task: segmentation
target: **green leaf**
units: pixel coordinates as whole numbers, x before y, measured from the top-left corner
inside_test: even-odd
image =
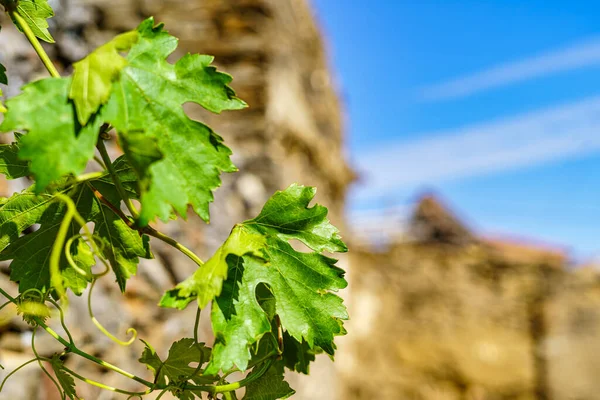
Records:
[[[283,328],[298,342],[306,342],[309,348],[319,347],[333,355],[335,348],[333,341],[334,336],[345,334],[341,321],[348,318],[341,298],[331,292],[347,287],[343,271],[335,266],[336,261],[319,253],[324,250],[335,251],[346,251],[346,247],[341,240],[338,231],[327,220],[327,209],[321,206],[307,207],[315,194],[314,188],[292,185],[285,191],[276,193],[265,205],[258,217],[238,225],[234,228],[230,237],[211,259],[192,276],[164,295],[160,305],[181,308],[195,298],[199,299],[199,306],[203,307],[206,301],[218,295],[213,302],[211,319],[216,340],[211,361],[206,373],[214,373],[231,368],[234,364],[244,371],[251,356],[250,349],[264,334],[272,330],[271,322],[272,314],[263,309],[257,298],[257,292],[263,284],[269,287],[275,302],[275,312],[279,316]],[[287,241],[292,239],[300,240],[314,251],[309,253],[297,251]]]
[[[69,96],[75,103],[78,120],[81,125],[85,125],[93,114],[98,110],[101,105],[106,103],[110,96],[113,82],[117,80],[120,72],[127,64],[126,59],[118,52],[127,51],[138,40],[137,30],[119,35],[109,42],[101,46],[80,61],[73,64],[74,70]]]
[[[0,254],[0,260],[13,260],[10,265],[10,279],[19,283],[19,291],[22,293],[29,289],[38,289],[44,292],[50,290],[50,278],[49,257],[58,233],[59,227],[65,212],[65,205],[53,201],[55,196],[37,196],[29,190],[20,194],[16,194],[4,205],[0,209],[0,229],[4,243],[10,238],[11,242]],[[84,290],[88,283],[86,279],[74,271],[68,264],[63,254],[60,264],[64,285],[78,295]],[[94,258],[80,252],[79,243],[74,243],[71,250],[76,251],[73,258],[79,267],[88,271],[95,262]],[[17,233],[35,223],[41,223],[40,228],[34,232],[15,239]],[[74,236],[80,231],[73,223],[69,230],[69,236]]]
[[[289,384],[285,382],[283,374],[284,370],[282,362],[276,362],[259,378],[247,385],[245,395],[242,400],[272,400],[285,399],[295,394],[294,390],[290,388]],[[249,377],[258,372],[261,367],[257,367],[250,373]]]
[[[139,362],[145,364],[154,374],[156,383],[161,384],[186,382],[191,379],[197,384],[203,384],[213,382],[218,378],[201,376],[202,369],[197,371],[197,366],[189,366],[193,363],[201,366],[209,360],[210,356],[210,349],[204,346],[204,343],[195,343],[194,339],[190,338],[186,338],[173,343],[169,351],[167,359],[163,362],[151,345],[144,341],[145,347]]]
[[[153,258],[149,245],[149,238],[132,229],[109,208],[98,201],[91,191],[88,191],[87,209],[83,209],[81,213],[87,220],[94,222],[94,234],[99,235],[104,244],[103,255],[110,263],[121,291],[125,292],[126,282],[131,276],[136,274],[139,258]],[[106,184],[99,182],[92,183],[111,204],[120,204],[120,196],[113,184]]]
[[[158,147],[156,138],[150,137],[141,132],[130,132],[126,135],[119,135],[119,141],[126,155],[125,156],[133,167],[138,178],[138,189],[142,192],[148,192],[151,182],[151,177],[149,173],[149,168],[151,164],[162,159],[163,155]]]
[[[30,174],[27,161],[22,160],[18,158],[18,154],[20,147],[18,140],[21,136],[17,134],[17,141],[11,144],[0,144],[0,171],[8,180],[24,177]]]
[[[48,30],[49,26],[47,20],[55,15],[47,0],[18,0],[17,5],[17,10],[19,14],[28,24],[37,37],[49,43],[53,43],[55,42]],[[15,23],[16,27],[20,25]]]
[[[19,290],[23,292],[32,288],[47,292],[50,288],[50,280],[49,257],[57,235],[59,227],[66,213],[66,207],[64,203],[56,201],[55,195],[46,193],[38,196],[30,189],[13,196],[0,206],[0,260],[11,260],[11,280],[19,283]],[[147,237],[130,228],[108,207],[99,201],[90,187],[84,183],[72,188],[64,188],[61,192],[70,195],[82,217],[89,222],[94,222],[94,234],[103,245],[101,249],[103,257],[109,261],[121,290],[124,291],[127,279],[136,272],[139,257],[151,258]],[[65,286],[80,295],[87,285],[87,280],[72,269],[63,255],[60,264],[61,273]],[[75,261],[80,268],[88,271],[95,262],[86,245],[76,240],[70,249]],[[99,179],[90,182],[111,204],[118,204],[119,196],[114,186]],[[40,228],[32,233],[19,237],[20,232],[34,224],[40,224]],[[79,233],[80,227],[72,222],[68,237],[72,237]]]
[[[51,365],[57,380],[65,394],[69,399],[78,399],[75,386],[74,378],[63,369],[64,363],[60,358],[58,354],[53,355],[50,363]]]
[[[36,195],[32,190],[26,190],[20,193],[16,193],[0,206],[0,252],[3,252],[9,244],[19,238],[21,232],[41,220],[44,214],[52,204],[55,195],[47,194]]]
[[[220,173],[236,171],[229,158],[231,151],[221,143],[223,139],[206,126],[189,118],[184,111],[182,105],[188,102],[196,103],[214,112],[244,108],[246,104],[234,96],[233,92],[227,85],[231,80],[230,76],[216,71],[210,64],[213,57],[187,54],[174,65],[165,60],[177,48],[177,39],[163,31],[162,25],[155,27],[153,19],[147,19],[138,28],[139,40],[131,49],[127,58],[129,63],[121,72],[121,76],[105,109],[105,120],[113,125],[126,143],[131,132],[142,132],[148,137],[156,140],[156,145],[165,158],[148,165],[135,165],[141,176],[151,176],[151,184],[142,188],[141,199],[142,208],[139,223],[143,226],[157,216],[166,222],[174,210],[181,215],[185,215],[189,204],[204,220],[209,221],[208,205],[213,199],[212,191],[220,185]]]
[[[219,248],[213,257],[207,261],[203,267],[198,269],[192,276],[179,284],[173,289],[167,292],[161,300],[160,306],[183,309],[192,301],[197,298],[199,307],[204,308],[209,302],[220,294],[224,280],[227,276],[228,270],[228,264],[225,258],[231,255],[242,256],[246,254],[253,254],[261,257],[261,251],[265,244],[265,240],[263,236],[254,233],[250,231],[243,225],[237,225],[233,230],[226,242]]]
[[[138,183],[139,179],[134,169],[133,169],[126,156],[121,156],[113,161],[113,166],[123,186],[128,194],[132,198],[139,199]],[[115,186],[112,177],[108,174],[106,174],[97,180],[109,186]]]
[[[45,188],[51,181],[57,180],[67,174],[78,174],[83,171],[87,163],[93,156],[100,125],[100,119],[96,120],[83,127],[77,124],[72,103],[68,100],[68,93],[70,85],[70,79],[55,78],[48,78],[23,86],[23,93],[7,101],[8,110],[0,127],[0,131],[5,132],[19,130],[29,131],[21,140],[21,148],[19,152],[19,159],[31,161],[30,169],[36,179],[36,188],[38,192]]]
[[[347,248],[340,238],[339,232],[326,218],[328,211],[326,207],[319,205],[309,208],[309,204],[316,194],[316,188],[293,185],[286,190],[278,192],[268,200],[261,212],[255,219],[245,222],[245,226],[252,226],[259,232],[265,235],[276,236],[283,240],[298,239],[315,251],[346,252]]]
[[[312,350],[306,341],[299,342],[284,331],[283,338],[283,345],[285,350],[283,356],[283,360],[286,367],[290,370],[306,374],[309,374],[309,363],[315,360],[315,351]]]

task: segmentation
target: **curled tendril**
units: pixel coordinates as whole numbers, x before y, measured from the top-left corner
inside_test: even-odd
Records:
[[[67,206],[67,211],[59,229],[56,242],[53,247],[50,260],[51,280],[52,284],[62,300],[67,301],[64,287],[60,278],[60,273],[59,264],[61,250],[64,245],[65,249],[66,258],[69,264],[75,271],[84,276],[93,279],[88,294],[88,313],[93,323],[103,334],[116,343],[123,346],[128,346],[132,344],[137,337],[137,331],[133,328],[127,329],[127,334],[133,336],[127,341],[123,341],[117,338],[108,331],[95,317],[92,308],[91,302],[93,290],[97,279],[105,275],[109,272],[110,268],[106,259],[102,256],[103,242],[97,240],[90,230],[85,221],[78,212],[71,198],[60,193],[56,195],[57,199],[64,202]],[[94,256],[99,258],[105,266],[105,270],[96,274],[88,273],[77,266],[70,251],[72,243],[79,238],[84,238],[91,248]],[[81,234],[76,235],[66,240],[67,229],[74,218],[84,231],[83,235]]]
[[[64,316],[64,312],[62,308],[58,305],[58,303],[53,300],[48,298],[47,301],[49,301],[59,312],[61,325],[66,333],[69,339],[69,342],[73,345],[74,345],[74,341],[72,336],[70,332],[65,323]]]
[[[32,363],[38,361],[37,357],[23,363],[8,374],[6,376],[2,381],[0,384],[0,392],[1,392],[5,384],[10,377],[19,371],[19,370]]]
[[[31,294],[29,293],[34,293],[38,295],[39,297],[39,302],[41,302],[45,301],[46,297],[46,294],[45,294],[40,290],[36,288],[30,288],[23,292],[19,297],[22,299],[27,297]]]
[[[68,300],[66,293],[60,274],[60,269],[59,264],[62,250],[66,240],[67,233],[73,219],[79,224],[84,231],[87,237],[92,238],[93,236],[86,223],[77,210],[75,205],[71,198],[61,193],[56,194],[56,199],[65,203],[67,207],[67,211],[60,225],[58,233],[50,255],[50,276],[52,285],[61,300],[68,304]],[[93,239],[90,239],[93,246],[95,248],[95,243]]]
[[[143,398],[141,394],[133,394],[129,395],[126,399],[127,400],[131,400],[136,399],[143,400]]]
[[[103,252],[105,244],[97,235],[93,234],[91,236],[78,234],[68,239],[65,245],[65,257],[70,267],[76,271],[77,273],[90,280],[99,278],[105,275],[110,271],[110,267],[102,252]],[[73,242],[78,239],[82,239],[91,247],[93,256],[98,258],[101,261],[105,268],[102,272],[98,273],[87,272],[79,267],[73,258],[71,251]]]
[[[65,245],[65,257],[67,261],[71,268],[81,275],[87,279],[92,279],[92,275],[86,271],[80,268],[74,260],[71,251],[72,245],[74,241],[83,237],[79,234],[68,239]]]
[[[61,396],[61,400],[66,400],[66,394],[60,385],[52,375],[48,371],[41,361],[50,361],[48,358],[40,357],[36,349],[35,344],[35,338],[37,330],[37,325],[32,332],[31,343],[31,347],[33,352],[36,357],[35,360],[37,360],[39,365],[41,369],[53,383],[56,387]]]
[[[106,336],[114,342],[120,345],[124,346],[128,346],[132,344],[136,340],[138,333],[134,328],[130,328],[126,330],[127,335],[133,335],[128,341],[123,341],[117,338],[113,335],[105,328],[102,325],[95,317],[92,308],[91,302],[93,289],[97,280],[95,278],[92,282],[90,289],[88,293],[88,312],[89,316],[96,327]]]

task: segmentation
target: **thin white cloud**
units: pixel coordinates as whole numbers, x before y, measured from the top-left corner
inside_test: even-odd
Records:
[[[420,95],[423,100],[431,101],[463,97],[490,89],[507,85],[534,78],[593,65],[600,65],[600,38],[593,38],[568,47],[518,61],[502,64],[483,71],[438,84],[422,88]]]
[[[530,113],[507,119],[449,131],[415,136],[424,139],[383,143],[372,151],[357,156],[358,169],[364,180],[356,186],[354,196],[357,201],[380,198],[386,194],[404,189],[412,190],[421,185],[432,185],[440,182],[482,175],[541,164],[600,151],[600,96],[561,106]]]

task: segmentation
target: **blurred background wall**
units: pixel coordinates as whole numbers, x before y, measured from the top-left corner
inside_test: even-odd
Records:
[[[218,189],[210,226],[190,214],[188,223],[179,222],[160,227],[207,259],[236,222],[254,216],[271,193],[293,182],[318,186],[317,201],[329,207],[331,221],[342,229],[352,251],[340,263],[348,272],[350,287],[345,295],[351,317],[348,337],[340,338],[336,364],[322,355],[312,367],[310,377],[289,377],[299,399],[364,400],[368,399],[455,400],[557,399],[588,400],[599,399],[600,303],[600,280],[595,268],[570,269],[564,249],[480,237],[435,195],[424,195],[403,227],[387,231],[394,214],[381,223],[372,218],[371,225],[383,239],[373,241],[369,230],[346,225],[344,214],[347,189],[356,177],[344,156],[344,112],[310,3],[304,0],[50,0],[57,14],[50,26],[58,45],[46,47],[64,74],[70,72],[70,65],[116,34],[134,28],[146,16],[153,15],[181,40],[178,53],[195,52],[216,55],[216,65],[234,76],[233,88],[251,106],[247,109],[216,116],[190,106],[189,111],[221,134],[234,152],[234,161],[241,172],[225,176],[223,187]],[[196,267],[183,256],[156,242],[155,260],[143,261],[138,276],[128,285],[127,305],[115,319],[114,311],[122,299],[109,278],[96,288],[94,306],[98,319],[120,338],[129,326],[163,352],[174,339],[191,335],[194,310],[179,312],[154,307],[163,292],[190,274]],[[136,361],[142,351],[139,343],[127,349],[115,346],[94,329],[82,301],[73,301],[68,320],[86,351],[95,352],[133,371],[144,374],[144,368]],[[21,35],[5,23],[0,38],[0,60],[8,69],[10,80],[8,97],[16,94],[23,83],[46,74]],[[28,358],[30,330],[7,310],[0,317],[0,361],[9,371]],[[33,367],[12,378],[0,399],[54,399],[50,383]],[[118,376],[102,376],[100,371],[80,360],[71,359],[71,366],[112,386],[136,389]],[[80,396],[96,399],[120,398],[81,384]],[[27,182],[0,182],[4,197],[25,187]],[[51,339],[40,335],[38,348],[50,353],[60,350]],[[0,284],[8,288],[8,265],[2,265]],[[210,328],[206,323],[202,330],[210,342]]]

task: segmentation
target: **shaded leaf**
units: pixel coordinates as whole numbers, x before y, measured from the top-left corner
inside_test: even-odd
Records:
[[[218,378],[201,376],[202,369],[197,371],[197,365],[202,366],[210,357],[210,349],[204,346],[204,343],[195,343],[194,339],[190,338],[186,338],[173,343],[170,349],[166,360],[162,361],[151,345],[144,341],[145,347],[139,362],[145,364],[154,374],[156,383],[163,384],[178,382],[178,383],[187,381],[191,379],[197,384],[209,383],[213,382]],[[190,364],[196,364],[191,367]],[[193,376],[196,372],[197,376]]]
[[[260,377],[249,384],[246,388],[246,393],[242,400],[272,400],[285,399],[295,394],[295,392],[284,379],[284,370],[282,362],[276,362]],[[249,375],[250,376],[260,371],[260,367],[256,367]]]
[[[20,147],[18,141],[11,144],[0,144],[0,171],[8,180],[15,179],[27,176],[30,174],[27,161],[19,159],[18,154]],[[21,136],[17,135],[17,140]]]
[[[0,84],[8,84],[8,82],[6,74],[6,69],[0,62]],[[5,113],[7,110],[4,106],[1,100],[0,101],[0,113]],[[3,94],[1,87],[0,90],[0,97],[4,95]]]
[[[0,84],[4,84],[7,85],[8,83],[8,81],[6,73],[6,69],[0,62]],[[0,95],[2,95],[2,93],[0,90]]]
[[[306,341],[299,342],[294,338],[290,336],[287,332],[284,332],[283,337],[283,345],[285,350],[283,354],[283,359],[285,366],[290,370],[306,374],[309,374],[309,364],[315,360],[315,351],[311,349]]]
[[[74,378],[63,369],[64,362],[55,354],[52,358],[50,362],[55,375],[57,380],[65,394],[68,398],[73,399],[78,399],[75,388]]]
[[[55,200],[55,194],[46,193],[37,195],[29,189],[13,196],[0,206],[0,260],[11,260],[11,280],[19,282],[19,289],[22,292],[32,287],[47,292],[50,288],[49,257],[61,223],[66,213],[66,204]],[[151,258],[147,237],[130,228],[108,207],[98,200],[90,186],[84,183],[73,188],[67,187],[60,191],[72,197],[78,211],[86,221],[94,222],[93,232],[102,243],[102,254],[110,263],[120,288],[124,291],[127,279],[136,272],[139,257]],[[87,279],[70,268],[63,254],[60,264],[64,285],[79,295],[87,285]],[[70,250],[79,267],[87,271],[95,263],[87,245],[79,241],[74,241]],[[112,184],[108,184],[99,179],[90,182],[111,204],[119,204],[117,191]],[[19,238],[21,231],[34,224],[40,224],[40,229]],[[70,227],[68,237],[76,236],[81,228],[73,222]]]
[[[138,178],[137,187],[140,192],[148,192],[151,182],[151,177],[149,173],[149,168],[151,164],[162,159],[163,155],[157,145],[157,139],[148,136],[141,132],[129,132],[129,134],[119,136],[119,141],[126,155],[125,156],[133,167]]]

